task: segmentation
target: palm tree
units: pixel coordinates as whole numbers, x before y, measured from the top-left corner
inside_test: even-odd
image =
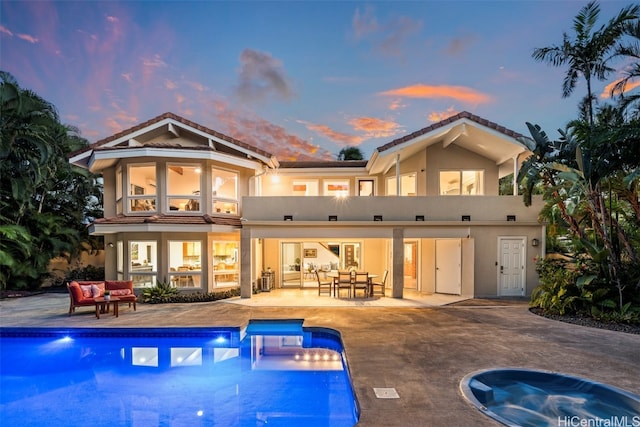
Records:
[[[337,159],[342,161],[345,160],[363,160],[364,158],[363,154],[358,147],[345,147],[338,153]]]
[[[600,12],[597,2],[589,2],[575,18],[573,27],[575,34],[573,40],[564,32],[562,45],[534,49],[532,57],[539,61],[544,61],[554,66],[568,66],[563,83],[562,97],[568,97],[574,92],[579,76],[583,77],[586,83],[586,95],[581,102],[580,118],[571,122],[560,141],[549,142],[541,128],[529,125],[534,141],[531,148],[534,153],[521,172],[519,178],[525,189],[530,189],[537,180],[544,179],[546,185],[550,186],[547,201],[556,205],[569,225],[574,234],[594,258],[602,259],[602,265],[608,269],[608,278],[619,290],[621,308],[623,284],[621,280],[624,267],[624,258],[636,262],[635,252],[613,213],[613,193],[611,187],[612,180],[625,163],[624,153],[627,140],[620,137],[623,121],[620,114],[609,108],[600,108],[597,117],[594,111],[595,97],[592,87],[592,79],[605,80],[614,69],[609,65],[611,59],[620,56],[622,39],[637,24],[640,6],[636,5],[626,7],[605,25],[596,27]],[[624,244],[626,255],[623,259],[618,242]],[[606,193],[602,188],[609,184],[608,206]],[[589,236],[586,232],[588,227],[595,235]]]
[[[592,90],[592,79],[604,80],[614,69],[608,65],[609,59],[614,55],[617,44],[624,33],[625,26],[637,19],[640,11],[640,5],[631,5],[621,10],[619,14],[610,20],[608,24],[596,29],[596,25],[600,14],[600,8],[597,2],[591,2],[582,8],[580,12],[574,19],[573,27],[575,35],[572,40],[567,33],[563,33],[563,43],[558,46],[552,46],[534,49],[533,58],[539,61],[543,61],[557,67],[568,64],[562,88],[562,96],[566,98],[570,96],[575,88],[580,74],[584,77],[587,87],[587,93],[585,99],[589,124],[593,124],[594,115],[593,108],[595,97]]]
[[[640,60],[640,19],[632,22],[627,22],[623,27],[624,33],[630,37],[632,41],[628,44],[619,44],[616,50],[616,56],[628,58],[637,62],[631,64],[626,70],[622,70],[625,76],[619,81],[614,86],[611,91],[612,96],[618,95],[620,100],[620,108],[624,111],[629,107],[637,104],[640,99],[640,94],[637,93],[627,96],[625,92],[628,84],[633,81],[640,79],[640,64],[637,60]],[[637,119],[640,118],[640,105],[632,115]]]
[[[48,273],[48,263],[53,257],[77,255],[82,249],[84,241],[93,248],[92,242],[96,239],[90,238],[83,222],[91,201],[100,198],[100,188],[92,174],[69,163],[66,155],[85,146],[87,141],[79,137],[75,128],[60,123],[58,114],[54,106],[30,90],[22,89],[10,74],[0,71],[0,237],[0,284],[3,289],[9,282],[13,288],[37,288]]]

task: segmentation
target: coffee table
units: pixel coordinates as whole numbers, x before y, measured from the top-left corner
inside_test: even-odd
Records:
[[[113,304],[113,313],[115,317],[119,317],[119,306],[120,298],[111,296],[109,300],[107,300],[103,297],[98,297],[94,299],[95,305],[95,314],[98,319],[100,318],[100,313],[108,313],[110,304]]]

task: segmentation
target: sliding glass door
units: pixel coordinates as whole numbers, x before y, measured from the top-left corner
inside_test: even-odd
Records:
[[[281,242],[281,257],[282,262],[281,269],[281,278],[280,282],[283,288],[292,287],[301,287],[301,269],[302,247],[302,243],[298,242]]]

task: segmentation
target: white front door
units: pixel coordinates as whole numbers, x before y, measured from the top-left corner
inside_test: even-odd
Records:
[[[435,243],[436,269],[436,278],[435,289],[436,293],[441,293],[461,295],[461,244],[460,239],[436,239]]]
[[[499,283],[498,296],[521,296],[525,295],[525,238],[517,237],[499,237],[499,265],[498,278]]]

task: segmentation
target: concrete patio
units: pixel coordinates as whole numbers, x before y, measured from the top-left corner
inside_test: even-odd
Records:
[[[472,371],[498,367],[519,367],[550,370],[583,377],[613,385],[640,395],[640,336],[567,324],[542,318],[530,313],[526,301],[503,300],[461,301],[457,297],[408,295],[402,300],[390,299],[342,301],[325,296],[320,297],[300,291],[288,293],[264,293],[247,300],[238,298],[210,303],[152,305],[139,303],[137,312],[123,304],[118,318],[107,314],[96,320],[91,308],[82,308],[68,317],[68,296],[64,294],[46,294],[25,298],[2,300],[0,304],[0,325],[4,327],[107,327],[244,326],[252,319],[305,319],[305,325],[333,328],[341,333],[356,393],[361,409],[360,426],[499,426],[467,402],[458,390],[461,378]],[[383,387],[396,388],[399,399],[377,399],[373,389]]]

